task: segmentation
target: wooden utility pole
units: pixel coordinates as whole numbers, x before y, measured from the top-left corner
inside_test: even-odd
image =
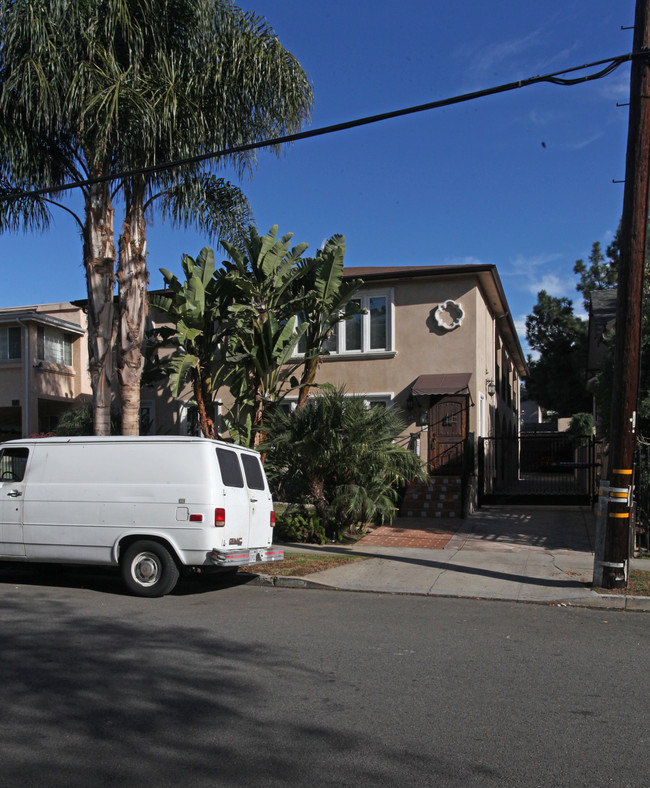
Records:
[[[631,64],[629,121],[621,234],[620,264],[618,276],[614,376],[610,423],[609,480],[609,499],[603,567],[603,587],[620,588],[626,586],[630,544],[630,512],[636,433],[636,414],[639,388],[644,259],[648,216],[648,170],[650,146],[650,61],[647,55],[641,58],[640,53],[650,53],[650,0],[636,0],[633,52],[637,55]]]

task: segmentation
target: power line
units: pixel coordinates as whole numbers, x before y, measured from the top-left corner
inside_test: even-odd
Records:
[[[125,180],[141,175],[198,164],[207,161],[260,149],[339,132],[396,118],[462,103],[544,82],[561,86],[572,86],[606,77],[624,63],[637,58],[648,58],[650,53],[646,51],[630,53],[592,62],[543,75],[539,75],[468,93],[409,107],[274,138],[244,144],[177,160],[68,183],[63,185],[1,195],[0,199],[14,199],[52,194],[115,180]],[[595,73],[575,78],[566,78],[562,76],[598,66],[605,66]]]

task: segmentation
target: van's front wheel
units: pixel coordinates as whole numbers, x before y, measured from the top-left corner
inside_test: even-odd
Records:
[[[146,597],[160,597],[170,592],[175,586],[179,577],[179,571],[169,551],[159,543],[152,541],[138,541],[129,546],[125,552],[121,561],[122,576],[125,584],[129,591],[139,596]]]

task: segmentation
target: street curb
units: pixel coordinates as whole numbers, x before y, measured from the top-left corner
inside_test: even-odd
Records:
[[[515,602],[522,603],[599,609],[622,610],[640,612],[650,612],[650,597],[599,594],[579,599],[538,600],[530,599],[509,599],[501,597],[492,597],[469,595],[425,593],[414,591],[383,591],[345,588],[307,579],[303,577],[285,576],[276,576],[250,573],[249,584],[254,585],[287,588],[297,588],[369,593],[398,594],[417,596],[469,599],[479,599],[487,601]]]

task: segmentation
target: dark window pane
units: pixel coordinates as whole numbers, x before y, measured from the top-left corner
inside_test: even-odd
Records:
[[[240,465],[236,453],[225,449],[216,448],[216,451],[222,479],[224,486],[243,488],[244,483]]]
[[[263,472],[259,458],[250,455],[242,454],[241,457],[247,483],[249,489],[261,490],[265,490]]]
[[[331,327],[325,340],[323,344],[323,349],[331,353],[337,353],[337,325],[333,325],[335,326]]]
[[[21,359],[21,331],[20,327],[8,327],[8,333],[9,359]]]
[[[345,350],[362,350],[362,315],[358,314],[348,318],[345,322],[345,337],[346,335]],[[360,306],[360,301],[352,301],[346,310],[351,312],[351,305]]]
[[[28,448],[12,448],[3,450],[0,454],[0,477],[1,481],[22,481],[24,478],[28,455]]]
[[[387,345],[386,297],[371,297],[369,301],[370,325],[370,349],[385,349]]]
[[[21,331],[20,327],[0,327],[0,360],[21,359]]]

